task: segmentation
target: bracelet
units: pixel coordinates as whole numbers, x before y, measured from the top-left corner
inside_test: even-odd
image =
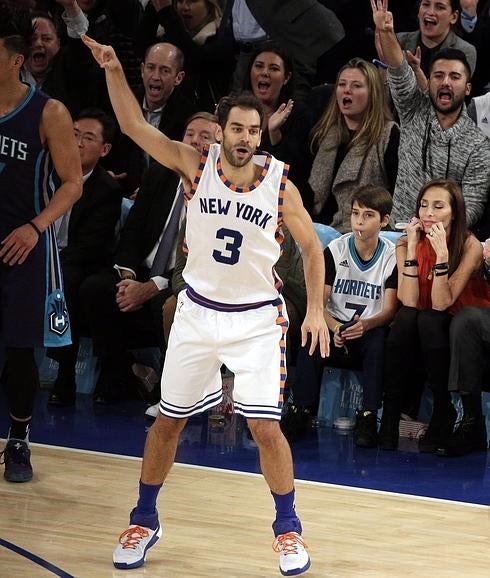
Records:
[[[404,262],[404,266],[407,267],[417,266],[417,268],[419,264],[417,260],[418,259],[412,259],[408,260],[405,260]]]
[[[402,271],[402,275],[406,277],[414,278],[418,278],[418,274],[410,274],[403,272]]]
[[[337,333],[342,324],[343,323],[338,322],[334,327],[333,332],[335,334]]]
[[[437,276],[441,276],[448,275],[448,271],[447,269],[443,271],[436,271],[434,275],[437,277]]]
[[[27,224],[28,224],[34,229],[38,236],[38,238],[40,238],[42,234],[41,230],[38,227],[33,221],[28,221]]]
[[[445,270],[447,270],[449,266],[447,261],[442,263],[437,263],[432,266],[432,271]]]

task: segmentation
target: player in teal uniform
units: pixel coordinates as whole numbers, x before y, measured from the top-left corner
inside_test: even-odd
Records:
[[[25,482],[32,478],[28,434],[38,382],[38,372],[34,357],[34,347],[63,345],[70,342],[69,322],[62,290],[62,282],[55,237],[51,224],[71,207],[81,194],[81,165],[70,116],[65,106],[19,80],[20,70],[29,53],[33,31],[29,11],[0,6],[0,314],[2,339],[6,347],[6,359],[3,373],[11,422],[8,441],[3,453],[6,481]]]

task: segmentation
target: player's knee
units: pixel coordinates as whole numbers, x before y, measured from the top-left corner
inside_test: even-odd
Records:
[[[275,444],[282,435],[279,424],[279,421],[262,419],[250,419],[248,422],[248,426],[255,442],[260,446],[271,444]]]
[[[156,419],[152,426],[156,433],[163,436],[170,437],[174,436],[179,435],[185,426],[187,419],[178,419],[159,414]]]

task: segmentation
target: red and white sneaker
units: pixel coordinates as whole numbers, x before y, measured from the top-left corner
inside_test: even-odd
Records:
[[[157,529],[153,530],[149,528],[136,525],[131,525],[119,536],[119,543],[113,554],[113,563],[116,568],[121,569],[130,569],[139,567],[144,564],[147,551],[158,541],[162,534],[162,528],[159,523]]]
[[[278,535],[273,542],[273,550],[279,554],[279,567],[280,571],[283,576],[293,576],[301,574],[307,571],[312,563],[306,550],[308,547],[301,535],[295,532],[289,532],[287,533]]]

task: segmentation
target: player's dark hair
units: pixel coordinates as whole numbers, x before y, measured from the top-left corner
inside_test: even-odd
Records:
[[[351,200],[351,209],[356,201],[359,206],[376,211],[380,214],[381,220],[386,215],[390,215],[393,207],[393,202],[391,194],[382,186],[370,185],[365,185],[356,189]]]
[[[215,113],[218,119],[218,123],[224,131],[231,109],[236,107],[248,110],[256,110],[260,118],[260,126],[262,127],[264,119],[264,110],[261,102],[250,92],[246,91],[236,95],[226,96],[220,99]]]
[[[30,53],[33,35],[34,31],[29,10],[24,8],[13,8],[5,4],[0,4],[0,37],[4,42],[5,47],[11,54],[22,54],[26,60]]]

